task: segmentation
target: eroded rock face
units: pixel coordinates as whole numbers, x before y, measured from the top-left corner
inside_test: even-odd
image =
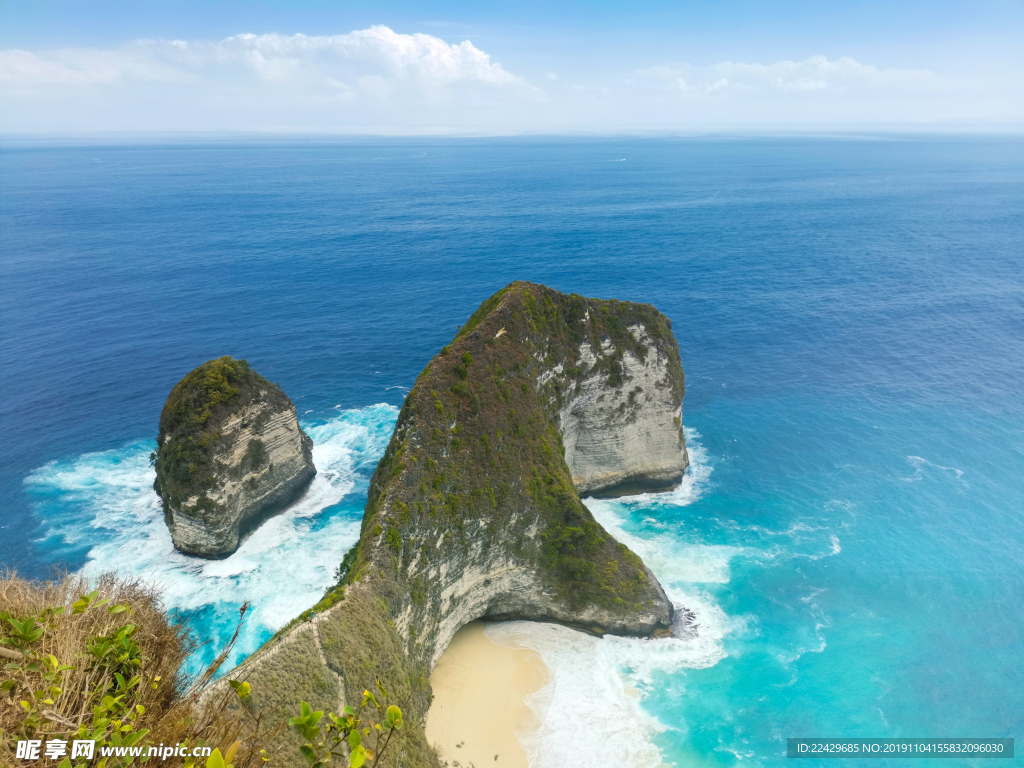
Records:
[[[400,413],[392,439],[371,480],[359,545],[345,557],[343,582],[310,612],[252,658],[241,671],[270,707],[285,706],[299,694],[315,707],[336,710],[374,685],[375,676],[408,707],[407,722],[419,722],[430,703],[428,674],[459,628],[476,618],[550,620],[591,633],[657,637],[672,633],[674,606],[641,559],[603,530],[580,500],[580,491],[670,488],[680,477],[687,463],[679,416],[684,387],[678,349],[666,318],[650,305],[588,299],[528,283],[514,283],[486,301],[454,338],[419,376]],[[304,682],[283,691],[276,671],[279,660],[298,653],[309,642],[317,653],[302,653]],[[407,735],[420,757],[407,765],[437,765],[418,726]],[[313,684],[318,680],[335,681],[337,694]]]
[[[578,382],[567,382],[570,388],[559,411],[560,430],[565,450],[565,459],[580,496],[615,496],[670,490],[679,484],[689,463],[681,421],[681,401],[673,381],[680,373],[678,359],[654,340],[641,322],[628,328],[639,347],[621,350],[621,386],[609,387],[606,374],[599,364],[600,355],[616,355],[613,343],[607,339],[596,354],[590,342],[583,342],[578,349],[577,364],[586,372]],[[542,375],[554,380],[565,377],[557,370]]]
[[[155,487],[162,500],[166,521],[176,548],[185,553],[210,558],[224,557],[235,551],[243,539],[269,517],[285,509],[303,494],[316,472],[311,456],[312,440],[299,428],[295,406],[279,387],[253,372],[245,361],[222,358],[208,362],[188,374],[172,391],[163,410],[156,463],[157,475]]]

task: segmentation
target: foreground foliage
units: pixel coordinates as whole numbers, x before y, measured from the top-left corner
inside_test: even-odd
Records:
[[[323,768],[336,758],[347,759],[351,768],[359,768],[369,761],[380,763],[394,739],[403,726],[403,715],[398,705],[388,705],[385,690],[378,679],[376,685],[380,693],[380,702],[375,694],[365,689],[360,707],[345,706],[340,716],[329,712],[325,726],[320,725],[324,715],[324,711],[313,711],[307,702],[301,701],[301,713],[288,721],[307,742],[300,747],[300,752],[312,768]]]
[[[295,747],[278,738],[285,725],[277,720],[267,727],[248,680],[231,680],[218,684],[213,681],[237,638],[238,631],[205,672],[193,678],[182,672],[182,664],[195,647],[183,625],[169,623],[152,591],[137,583],[106,576],[94,588],[82,577],[68,576],[54,582],[30,582],[9,574],[0,577],[0,694],[0,765],[23,764],[16,754],[18,742],[36,741],[60,751],[58,768],[112,768],[156,761],[169,768],[245,768],[294,765]],[[300,715],[290,721],[305,742],[298,750],[312,768],[345,764],[357,768],[369,762],[378,765],[404,723],[399,707],[387,704],[382,687],[379,699],[366,690],[359,708],[345,707],[340,715],[329,714],[325,730],[320,724],[324,712],[313,712],[305,701]],[[69,747],[76,739],[96,742],[92,759],[73,754]],[[101,756],[104,748],[135,750],[136,754]],[[247,609],[240,610],[239,629]]]

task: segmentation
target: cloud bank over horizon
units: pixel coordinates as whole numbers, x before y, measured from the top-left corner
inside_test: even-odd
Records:
[[[880,69],[872,65],[865,65],[847,56],[832,61],[822,55],[814,55],[802,61],[779,61],[768,65],[726,61],[702,68],[687,66],[680,67],[656,66],[636,71],[637,75],[648,79],[648,85],[655,84],[685,94],[709,94],[724,90],[742,91],[765,89],[786,92],[837,90],[860,86],[882,89],[905,89],[910,90],[939,85],[938,78],[929,70]]]
[[[523,81],[505,71],[469,41],[451,45],[434,36],[423,34],[400,34],[380,25],[346,34],[325,36],[240,33],[217,42],[149,39],[136,40],[114,50],[68,49],[39,54],[21,50],[0,51],[0,81],[26,87],[37,85],[73,85],[141,81],[178,83],[233,78],[238,67],[266,83],[313,83],[344,90],[354,88],[360,80],[376,77],[418,82],[429,87],[474,82],[495,86],[523,86]],[[352,86],[329,77],[329,73],[343,73],[355,79]]]
[[[339,35],[236,34],[217,41],[138,39],[110,48],[68,48],[38,51],[13,48],[0,51],[0,95],[8,105],[0,130],[7,133],[67,133],[101,131],[297,131],[354,133],[496,133],[690,129],[703,126],[764,127],[775,125],[872,125],[947,123],[1020,123],[1023,109],[1002,94],[1008,89],[1020,94],[1020,83],[983,84],[964,82],[923,69],[884,68],[846,56],[831,58],[824,55],[765,63],[724,61],[704,66],[685,63],[650,63],[623,72],[517,73],[508,70],[468,40],[453,44],[429,33],[402,34],[381,24]]]

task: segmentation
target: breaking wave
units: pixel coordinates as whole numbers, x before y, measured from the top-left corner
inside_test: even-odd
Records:
[[[318,471],[306,494],[294,506],[263,524],[228,559],[208,560],[186,556],[173,548],[157,495],[152,488],[155,473],[148,463],[153,441],[138,441],[122,448],[49,463],[26,477],[26,485],[46,530],[40,545],[56,561],[84,551],[83,573],[92,576],[111,571],[139,578],[159,588],[166,607],[192,623],[200,635],[211,640],[192,660],[194,670],[208,662],[233,633],[241,604],[251,600],[252,608],[230,663],[236,665],[297,614],[315,604],[335,579],[334,572],[343,555],[358,538],[368,479],[390,438],[398,412],[394,406],[383,404],[339,412],[324,422],[302,425],[314,442],[313,459]]]

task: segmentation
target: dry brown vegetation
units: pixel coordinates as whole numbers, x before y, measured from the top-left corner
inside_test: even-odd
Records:
[[[246,705],[246,700],[228,686],[211,687],[212,680],[230,649],[230,644],[204,673],[192,678],[182,671],[183,662],[196,646],[184,625],[171,623],[161,608],[155,590],[139,582],[108,575],[91,584],[81,576],[65,575],[52,581],[30,581],[8,572],[0,575],[0,656],[3,668],[0,702],[0,764],[15,765],[15,746],[18,739],[96,739],[97,746],[126,744],[211,746],[226,753],[236,741],[234,768],[265,765],[263,749],[283,726],[268,731]],[[185,758],[168,757],[161,766],[186,766],[192,763]]]

